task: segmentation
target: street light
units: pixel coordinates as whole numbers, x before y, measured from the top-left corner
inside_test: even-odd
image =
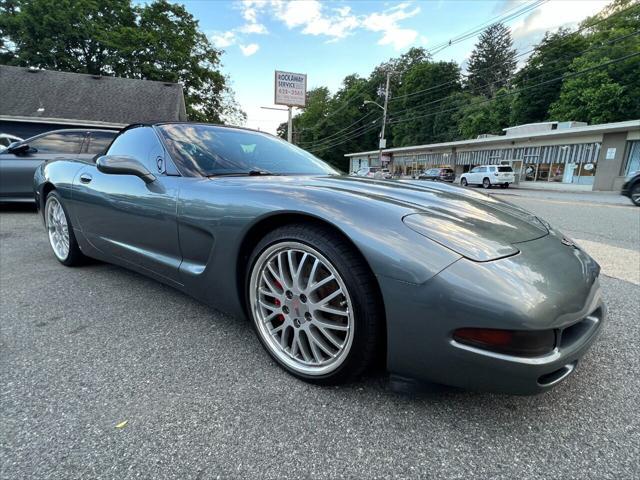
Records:
[[[384,110],[384,107],[378,103],[374,101],[370,100],[365,100],[363,104],[363,106],[369,104],[373,104],[380,108],[380,109]]]

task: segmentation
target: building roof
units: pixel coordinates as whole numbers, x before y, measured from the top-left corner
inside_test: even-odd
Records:
[[[0,65],[0,113],[4,118],[11,117],[37,119],[61,119],[72,122],[101,122],[113,124],[125,124],[147,122],[187,120],[182,86],[180,84],[152,81],[34,69]]]
[[[640,130],[640,119],[612,123],[575,127],[557,130],[551,130],[539,132],[533,132],[518,134],[494,136],[485,138],[430,144],[384,149],[383,148],[382,153],[399,153],[424,150],[445,149],[455,147],[496,145],[531,139],[574,137],[617,132],[632,130]],[[350,157],[377,154],[378,150],[367,151],[345,154],[345,157]]]

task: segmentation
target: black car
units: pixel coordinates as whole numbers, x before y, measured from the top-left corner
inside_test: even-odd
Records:
[[[425,171],[418,175],[418,179],[423,180],[443,181],[453,183],[455,179],[455,173],[453,169],[449,168],[434,168]]]
[[[640,206],[640,171],[636,171],[629,174],[626,178],[625,182],[622,187],[621,194],[630,198],[634,205]]]
[[[104,152],[119,131],[114,130],[82,129],[67,129],[47,132],[19,142],[15,142],[0,152],[0,202],[34,202],[33,181],[35,169],[43,162],[63,156],[68,159],[79,159],[90,160],[95,156]]]

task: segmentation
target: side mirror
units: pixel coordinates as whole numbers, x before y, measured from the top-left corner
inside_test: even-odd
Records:
[[[129,156],[123,156],[105,155],[99,157],[96,162],[97,168],[100,172],[107,174],[124,175],[134,175],[140,178],[146,183],[151,183],[157,179],[147,168],[134,158]]]
[[[6,148],[9,153],[18,154],[26,153],[31,150],[30,146],[27,143],[13,142]]]

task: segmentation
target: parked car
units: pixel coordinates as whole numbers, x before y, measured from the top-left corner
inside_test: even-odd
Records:
[[[33,179],[35,170],[42,162],[52,160],[61,156],[78,159],[91,160],[98,154],[103,153],[116,135],[118,131],[112,130],[67,129],[47,132],[12,144],[0,153],[0,202],[34,202]]]
[[[264,348],[277,364],[298,378],[321,385],[352,380],[382,357],[392,375],[476,389],[529,394],[548,390],[571,374],[606,322],[599,282],[600,267],[589,255],[540,218],[498,199],[438,182],[423,186],[409,181],[391,182],[343,175],[316,157],[271,135],[239,128],[187,123],[165,123],[125,128],[95,163],[61,159],[41,164],[34,175],[34,188],[54,256],[64,265],[77,265],[86,255],[141,272],[238,317],[249,317]]]
[[[422,180],[443,181],[453,183],[455,179],[455,173],[453,169],[449,168],[434,168],[432,169],[426,170],[418,175],[418,179]]]
[[[11,143],[22,141],[23,139],[19,137],[8,134],[6,134],[0,133],[0,151],[2,151],[8,147]]]
[[[635,171],[637,172],[632,172],[626,177],[625,182],[622,187],[621,194],[630,198],[634,205],[640,206],[640,171]]]
[[[495,185],[500,185],[501,188],[508,188],[509,185],[515,181],[515,176],[511,166],[503,165],[488,165],[486,166],[476,166],[469,172],[462,174],[460,182],[462,186],[473,185],[481,185],[483,188],[488,189]]]
[[[367,166],[363,167],[356,171],[355,176],[365,177],[369,177],[373,178],[375,174],[382,167]]]
[[[374,178],[379,179],[392,179],[392,175],[389,169],[387,168],[381,168],[374,173]]]

